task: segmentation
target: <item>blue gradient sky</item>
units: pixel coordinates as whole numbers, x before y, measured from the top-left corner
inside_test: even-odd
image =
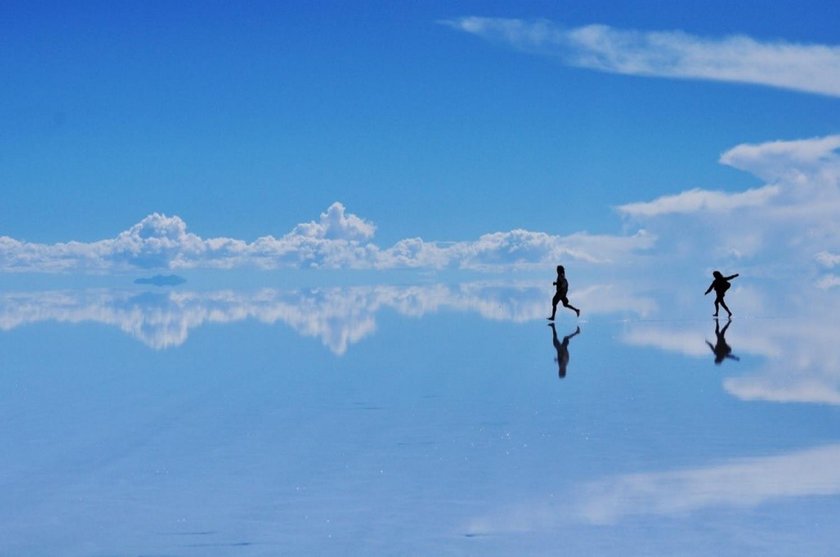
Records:
[[[717,163],[720,154],[739,144],[826,136],[840,130],[837,97],[738,83],[638,77],[571,66],[553,56],[537,55],[465,33],[439,22],[469,16],[549,20],[568,29],[601,22],[616,29],[683,32],[715,40],[739,33],[760,41],[833,45],[839,41],[840,13],[834,2],[549,2],[384,2],[112,3],[6,2],[0,24],[0,166],[0,236],[45,243],[111,238],[154,211],[179,216],[202,237],[227,236],[251,241],[265,234],[281,235],[322,212],[335,200],[377,225],[377,241],[384,245],[416,235],[431,240],[469,240],[483,233],[523,228],[561,235],[582,231],[615,234],[623,224],[613,207],[695,188],[734,191],[762,185],[755,177]]]
[[[469,552],[484,554],[626,553],[718,555],[824,553],[836,546],[840,522],[840,353],[840,12],[835,1],[595,2],[4,2],[0,11],[0,383],[8,390],[0,415],[0,553],[29,555],[180,554],[225,555],[242,550],[330,555]],[[712,342],[723,342],[706,289],[712,268],[740,274],[726,298],[737,316],[727,334],[734,359],[715,367]],[[558,313],[559,338],[582,329],[568,344],[568,374],[561,380],[563,353],[546,324],[556,264],[567,265],[570,299],[584,314]],[[187,283],[174,288],[133,283],[135,278],[178,273]]]

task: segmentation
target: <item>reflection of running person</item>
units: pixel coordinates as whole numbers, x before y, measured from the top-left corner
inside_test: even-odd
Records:
[[[565,276],[565,268],[561,265],[557,265],[557,280],[553,283],[556,287],[556,292],[552,300],[552,315],[546,319],[553,321],[555,318],[558,302],[563,301],[563,306],[575,311],[578,317],[580,314],[580,310],[571,305],[567,297],[568,287],[568,282]]]
[[[707,344],[715,355],[715,364],[719,365],[727,358],[739,361],[738,357],[731,354],[732,349],[726,341],[725,336],[727,330],[731,323],[730,319],[721,331],[720,325],[718,320],[715,320],[716,324],[715,328],[716,344],[712,345],[707,339]]]
[[[717,317],[719,312],[719,306],[722,306],[727,312],[730,317],[733,315],[724,301],[725,292],[731,287],[729,281],[739,276],[737,273],[727,277],[725,277],[718,271],[713,272],[714,279],[707,290],[704,295],[706,295],[714,289],[716,296],[714,303],[715,307],[715,312],[714,316]]]
[[[570,339],[580,333],[580,329],[578,326],[575,332],[570,335],[564,337],[562,342],[559,341],[554,323],[549,324],[552,329],[553,342],[557,355],[555,360],[558,364],[558,375],[560,379],[565,377],[569,359],[569,354],[568,347]]]

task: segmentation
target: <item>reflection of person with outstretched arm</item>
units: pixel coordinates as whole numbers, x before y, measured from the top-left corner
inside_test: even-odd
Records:
[[[554,323],[549,323],[552,330],[553,344],[557,354],[555,360],[558,365],[558,374],[560,379],[565,377],[569,359],[568,345],[571,338],[581,333],[578,326],[575,332],[564,337],[562,343],[558,338]]]
[[[716,342],[714,346],[707,340],[706,342],[715,356],[715,364],[719,365],[727,358],[739,361],[738,357],[731,354],[732,348],[726,343],[725,334],[731,323],[731,320],[728,320],[725,326],[721,330],[720,327],[719,320],[715,320],[716,324],[715,328]]]
[[[556,287],[556,292],[552,300],[552,311],[551,316],[546,319],[553,321],[555,318],[558,302],[563,301],[563,306],[575,311],[576,315],[580,316],[580,310],[570,304],[567,297],[568,289],[568,282],[565,276],[565,270],[562,265],[558,265],[556,269],[557,273],[557,280],[553,283]]]
[[[737,273],[727,277],[725,277],[717,270],[713,272],[714,279],[706,291],[704,295],[707,295],[710,291],[715,290],[716,296],[714,303],[715,307],[715,311],[714,316],[717,317],[719,313],[719,306],[722,306],[727,312],[730,318],[732,313],[724,301],[725,292],[731,287],[729,281],[739,276]]]

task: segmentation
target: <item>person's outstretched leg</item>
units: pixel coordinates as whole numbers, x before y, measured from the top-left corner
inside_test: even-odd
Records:
[[[723,299],[721,299],[720,302],[721,306],[727,311],[729,317],[733,316],[732,315],[732,313],[730,310]]]
[[[566,307],[575,311],[577,316],[579,317],[580,313],[579,309],[573,306],[566,300],[564,300],[564,307]]]

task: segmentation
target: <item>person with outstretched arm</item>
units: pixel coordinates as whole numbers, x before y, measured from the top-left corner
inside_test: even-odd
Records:
[[[716,342],[713,346],[708,340],[706,342],[709,347],[715,356],[715,364],[719,365],[728,358],[739,362],[739,357],[732,354],[732,349],[726,340],[725,335],[731,323],[731,319],[721,330],[719,320],[715,319],[715,328]]]
[[[731,285],[729,281],[739,276],[737,273],[727,277],[724,277],[719,271],[715,270],[713,274],[714,279],[706,291],[704,295],[707,295],[710,291],[714,290],[716,294],[716,297],[714,301],[715,309],[714,317],[718,317],[719,311],[719,307],[722,306],[727,312],[730,318],[732,313],[724,301],[725,292],[729,289]]]

